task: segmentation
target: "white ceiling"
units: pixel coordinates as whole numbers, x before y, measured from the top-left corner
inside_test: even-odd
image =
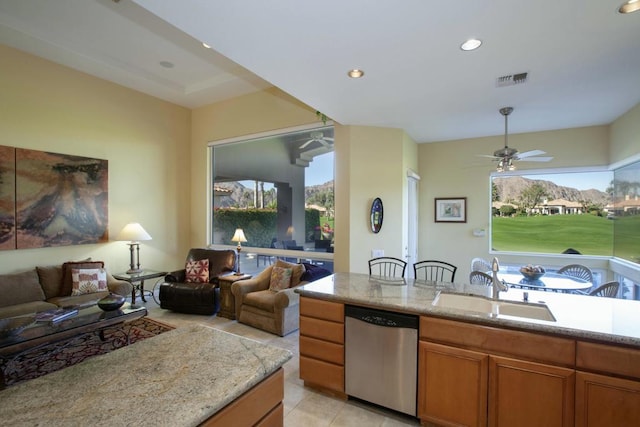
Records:
[[[640,102],[640,12],[624,16],[616,12],[623,0],[460,0],[456,2],[419,0],[327,0],[320,2],[291,0],[0,0],[0,42],[187,107],[197,107],[274,85],[342,124],[403,128],[418,143],[503,134],[504,122],[497,110],[504,105],[516,108],[508,121],[510,133],[515,133],[608,124]],[[528,83],[498,88],[495,83],[499,76],[528,71]],[[484,40],[481,49],[464,53],[458,46],[470,36]],[[346,77],[350,68],[363,68],[366,76],[356,80]],[[173,62],[174,68],[162,68],[160,61]],[[198,41],[206,41],[213,49],[204,49]]]

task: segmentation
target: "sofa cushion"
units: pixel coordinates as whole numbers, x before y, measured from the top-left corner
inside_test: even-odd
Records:
[[[196,260],[188,261],[185,268],[186,274],[186,283],[209,283],[209,259],[202,259],[200,260]]]
[[[300,282],[302,276],[305,271],[305,267],[301,264],[289,263],[282,260],[278,259],[274,265],[275,267],[290,268],[292,269],[291,281],[290,286],[291,287],[297,286]]]
[[[274,312],[275,304],[275,300],[277,293],[273,292],[269,290],[260,291],[252,292],[245,294],[243,300],[243,304],[258,308],[264,311],[270,312]]]
[[[291,283],[292,269],[275,266],[272,269],[271,274],[269,290],[276,292],[290,287]]]
[[[103,268],[93,269],[80,269],[72,268],[72,296],[75,296],[89,293],[93,293],[107,290],[107,279],[106,272]]]
[[[37,266],[36,268],[39,278],[40,284],[44,292],[46,299],[52,298],[60,295],[62,291],[63,273],[62,265],[58,265],[54,266]]]
[[[72,269],[85,269],[104,268],[104,263],[101,261],[90,261],[86,261],[72,262],[67,262],[63,264],[63,279],[60,295],[56,295],[62,297],[71,295],[73,285],[72,284]]]
[[[12,274],[6,274],[0,275],[0,294],[3,298],[0,298],[0,307],[5,307],[18,304],[27,303],[35,301],[45,301],[45,295],[39,282],[39,278],[35,269],[23,272]]]

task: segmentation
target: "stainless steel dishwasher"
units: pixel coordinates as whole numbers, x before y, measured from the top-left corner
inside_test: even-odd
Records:
[[[416,416],[418,320],[417,316],[346,305],[345,310],[345,390],[347,395],[389,408],[409,415]]]

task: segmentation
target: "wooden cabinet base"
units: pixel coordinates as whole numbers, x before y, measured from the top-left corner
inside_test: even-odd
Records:
[[[276,372],[258,384],[201,424],[202,427],[219,427],[236,425],[241,426],[274,427],[283,427],[283,408],[282,401],[284,397],[284,372],[281,367]]]
[[[640,419],[640,382],[577,371],[576,376],[576,406],[575,427],[590,426],[637,426]]]

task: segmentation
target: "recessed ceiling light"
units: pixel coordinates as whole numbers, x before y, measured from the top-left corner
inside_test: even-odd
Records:
[[[463,51],[471,51],[476,49],[480,47],[482,43],[482,41],[478,39],[469,39],[462,43],[460,47]]]
[[[348,76],[352,78],[360,78],[364,76],[364,71],[360,69],[353,69],[348,71]]]
[[[211,49],[211,46],[204,42],[202,42],[202,46],[208,49]]]
[[[167,61],[160,61],[159,63],[162,67],[167,68],[173,68],[174,66],[175,65],[171,62]]]
[[[640,10],[640,0],[629,0],[623,4],[619,7],[618,12],[622,14],[628,14]]]

